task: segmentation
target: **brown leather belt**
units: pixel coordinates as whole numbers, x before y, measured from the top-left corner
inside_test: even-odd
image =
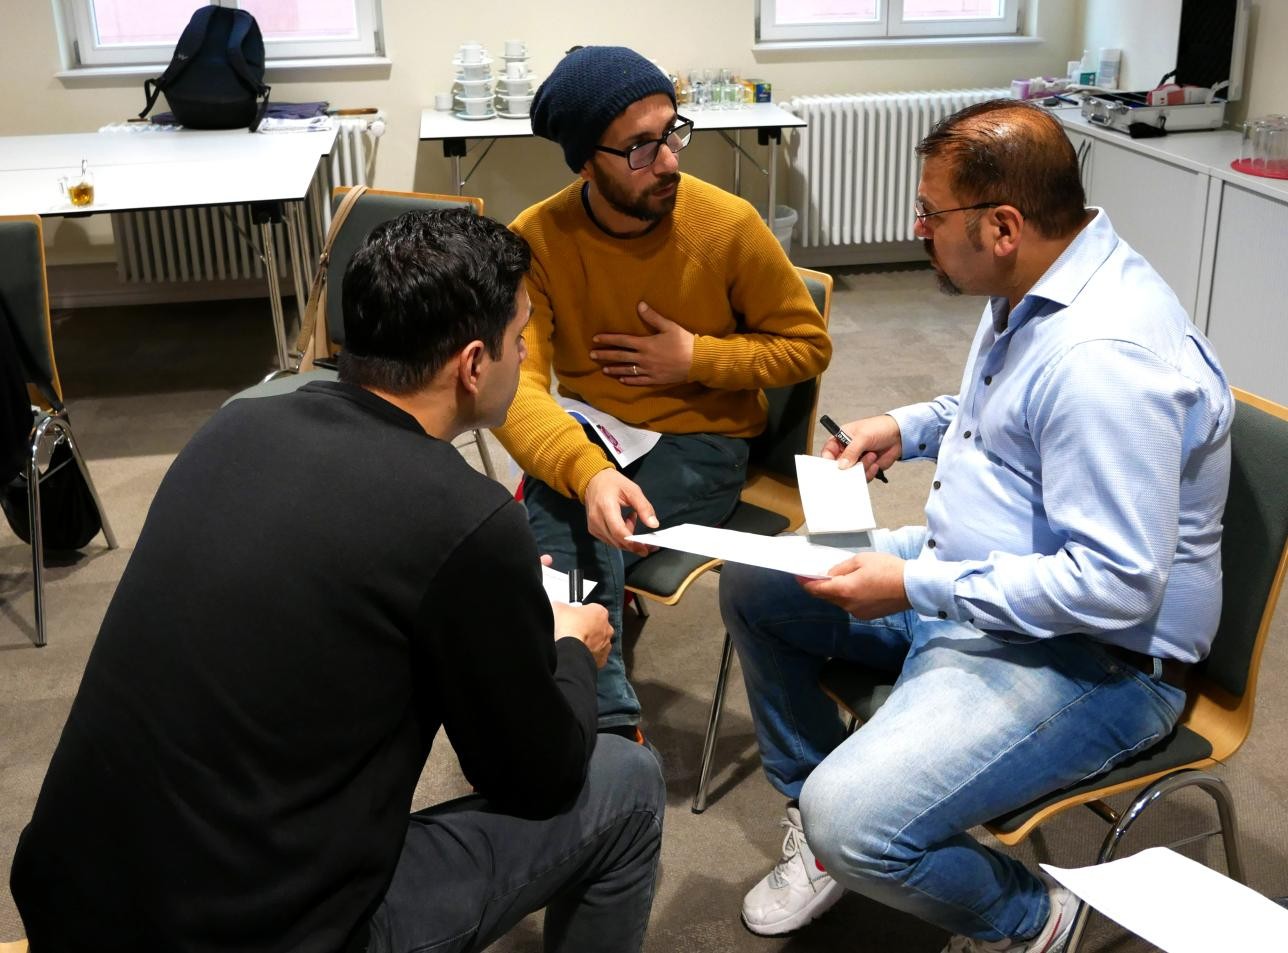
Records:
[[[1100,643],[1100,647],[1113,658],[1151,677],[1154,675],[1156,662],[1161,663],[1161,681],[1178,688],[1184,689],[1189,668],[1187,664],[1174,659],[1161,659],[1120,646],[1107,643]]]

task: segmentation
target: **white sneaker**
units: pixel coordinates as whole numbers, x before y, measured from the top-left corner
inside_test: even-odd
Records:
[[[1065,949],[1071,934],[1077,912],[1078,900],[1071,892],[1061,886],[1052,884],[1049,889],[1051,909],[1047,923],[1036,937],[1026,940],[1005,939],[988,942],[962,936],[953,937],[941,953],[1062,953]]]
[[[799,809],[795,804],[789,804],[781,824],[786,829],[780,862],[745,896],[742,911],[742,921],[751,932],[764,936],[777,936],[796,930],[820,916],[833,906],[845,891],[843,886],[836,882],[817,861],[804,836]]]

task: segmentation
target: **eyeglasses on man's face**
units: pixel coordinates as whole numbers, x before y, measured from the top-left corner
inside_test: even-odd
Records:
[[[930,210],[921,199],[914,201],[914,216],[919,224],[926,225],[929,219],[956,211],[969,211],[1001,207],[1005,203],[997,202],[986,202],[965,206],[939,210]]]
[[[664,143],[672,153],[677,153],[688,145],[693,131],[693,122],[677,114],[674,125],[660,138],[637,143],[624,150],[617,149],[601,145],[595,146],[595,150],[626,158],[629,169],[635,172],[650,167],[656,160],[660,148]]]

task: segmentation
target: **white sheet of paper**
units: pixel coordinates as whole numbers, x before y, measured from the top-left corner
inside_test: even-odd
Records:
[[[568,575],[543,565],[542,570],[544,590],[551,602],[557,602],[568,603],[570,594],[569,589]],[[589,594],[597,584],[593,581],[583,578],[583,597]]]
[[[876,527],[864,469],[858,466],[843,470],[838,468],[836,461],[813,456],[797,455],[795,459],[799,490],[809,533],[847,533],[872,529]]]
[[[1288,910],[1220,873],[1162,846],[1104,864],[1069,870],[1041,864],[1049,874],[1104,915],[1168,953],[1209,953],[1219,950],[1260,950],[1283,949],[1288,931]]]
[[[763,567],[806,577],[826,578],[829,569],[853,555],[849,550],[815,544],[801,536],[784,536],[772,537],[692,524],[683,524],[651,533],[628,536],[628,540],[720,559],[730,562]]]
[[[625,467],[649,452],[660,439],[661,434],[627,424],[582,402],[563,397],[557,397],[557,402],[575,418],[591,425],[599,434],[600,438],[619,466]]]

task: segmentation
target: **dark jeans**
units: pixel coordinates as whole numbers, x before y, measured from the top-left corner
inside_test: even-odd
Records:
[[[495,812],[481,796],[470,796],[447,802],[412,815],[403,851],[385,899],[371,920],[368,953],[440,953],[483,950],[531,912],[545,907],[545,950],[572,953],[624,953],[642,948],[653,897],[666,793],[656,759],[645,747],[612,735],[599,736],[587,780],[575,804],[564,813],[545,820],[527,820]]]
[[[524,502],[539,552],[553,557],[553,568],[564,573],[576,567],[598,584],[585,600],[605,605],[614,629],[612,650],[598,677],[599,725],[604,728],[638,724],[641,706],[626,676],[621,646],[625,569],[641,558],[596,540],[588,531],[586,509],[579,500],[569,499],[529,475],[524,482]],[[684,523],[716,526],[730,516],[746,479],[749,445],[744,439],[706,434],[664,435],[654,449],[622,471],[640,487],[653,506],[662,528]],[[637,532],[649,532],[649,528],[637,523]]]

